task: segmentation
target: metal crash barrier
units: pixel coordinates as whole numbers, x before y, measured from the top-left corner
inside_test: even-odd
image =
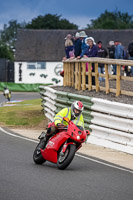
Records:
[[[47,86],[40,86],[40,93],[42,100],[42,105],[44,112],[45,116],[52,122],[56,113],[60,110],[65,107],[70,107],[71,103],[75,100],[81,100],[83,103],[85,108],[83,112],[84,119],[85,123],[85,128],[90,130],[91,134],[87,142],[90,143],[114,149],[128,153],[133,154],[133,106],[131,105],[121,103],[111,102],[111,101],[88,97],[65,92],[59,91]]]

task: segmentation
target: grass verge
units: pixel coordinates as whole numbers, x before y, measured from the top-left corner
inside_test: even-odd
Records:
[[[45,127],[47,123],[47,120],[44,115],[42,110],[41,103],[41,99],[35,99],[33,100],[27,100],[17,103],[11,103],[7,105],[9,106],[0,107],[0,126],[5,126],[11,128],[25,128],[40,129]]]

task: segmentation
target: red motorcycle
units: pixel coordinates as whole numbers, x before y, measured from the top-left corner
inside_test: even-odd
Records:
[[[44,131],[41,136],[39,136],[40,141],[35,150],[33,155],[33,159],[36,164],[42,164],[46,161],[49,161],[53,163],[56,163],[58,168],[63,170],[64,169],[70,164],[73,159],[76,152],[82,145],[86,140],[90,133],[88,130],[84,130],[83,125],[83,123],[79,121],[78,124],[78,126],[74,124],[74,121],[68,120],[70,119],[64,117],[63,120],[67,122],[68,122],[67,131],[66,129],[58,130],[58,133],[50,138],[46,144],[44,149],[40,149],[39,151],[39,146],[40,148],[42,140],[44,137]],[[80,127],[79,125],[80,123]]]

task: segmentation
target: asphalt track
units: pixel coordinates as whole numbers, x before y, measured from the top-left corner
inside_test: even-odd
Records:
[[[27,100],[40,98],[40,94],[37,92],[12,92],[12,94],[11,101],[22,100]],[[5,102],[7,102],[7,100],[3,95],[1,91],[0,96],[0,103]]]
[[[3,200],[36,200],[34,199],[44,200],[48,199],[53,200],[82,200],[80,199],[89,200],[133,200],[133,171],[128,170],[117,166],[108,164],[101,161],[100,162],[84,156],[76,155],[70,166],[65,170],[58,170],[55,164],[48,162],[40,166],[34,164],[32,158],[33,152],[36,146],[36,141],[24,138],[24,137],[16,135],[2,129],[0,129],[0,199]]]
[[[53,200],[58,200],[62,199],[69,200],[82,200],[80,199],[89,200],[133,200],[133,171],[122,167],[113,165],[104,161],[98,160],[84,156],[80,155],[76,155],[72,163],[66,170],[62,171],[58,170],[55,164],[48,162],[41,166],[36,165],[33,163],[32,156],[36,145],[36,141],[29,139],[27,139],[21,136],[15,135],[0,128],[0,200],[36,200],[34,199],[44,200],[48,199]],[[37,93],[12,93],[12,100],[21,100],[38,98],[41,96]],[[0,94],[0,103],[7,101],[2,94]]]

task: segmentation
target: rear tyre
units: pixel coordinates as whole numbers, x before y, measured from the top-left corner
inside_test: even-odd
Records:
[[[42,146],[42,141],[43,143],[42,139],[37,146],[33,154],[33,160],[35,163],[40,165],[44,163],[45,162],[47,161],[43,158],[43,157],[41,153],[41,150],[40,150]]]
[[[76,150],[76,146],[72,144],[70,144],[67,148],[64,154],[62,156],[62,154],[61,150],[60,150],[57,163],[57,167],[62,170],[64,170],[67,166],[68,168],[69,163],[70,164],[74,157]]]

